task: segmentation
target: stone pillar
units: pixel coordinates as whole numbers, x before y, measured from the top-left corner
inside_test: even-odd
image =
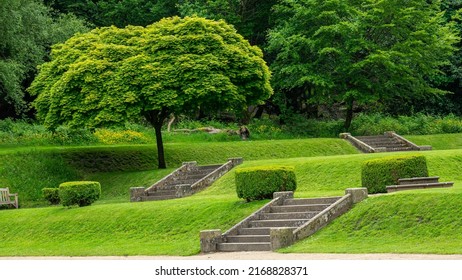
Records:
[[[217,229],[213,229],[215,230],[205,230],[200,232],[200,242],[201,252],[204,253],[209,253],[216,252],[217,250],[217,245],[218,243],[222,243],[222,235],[221,230]]]
[[[286,227],[282,227],[280,228],[271,228],[270,231],[270,235],[271,249],[274,250],[292,245],[295,241],[295,237],[291,228]]]
[[[238,157],[236,158],[229,158],[228,161],[231,161],[233,167],[239,165],[243,163],[243,159],[242,157]]]
[[[368,197],[368,193],[367,188],[349,188],[345,190],[345,194],[350,194],[352,199],[352,201],[354,204],[360,202]]]
[[[145,196],[145,188],[143,187],[134,187],[130,188],[130,201],[133,202],[137,202],[142,201],[144,196]]]
[[[294,192],[292,191],[284,191],[282,192],[274,192],[273,195],[273,199],[280,197],[282,197],[282,199],[292,199],[294,195]]]
[[[350,136],[352,135],[349,133],[340,133],[339,136],[341,139],[346,139]]]
[[[195,170],[197,167],[197,163],[196,161],[193,161],[189,162],[184,162],[181,164],[187,168],[184,168],[188,171]]]

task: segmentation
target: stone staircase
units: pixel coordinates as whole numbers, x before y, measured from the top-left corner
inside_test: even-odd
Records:
[[[148,188],[140,187],[131,188],[130,191],[131,194],[130,199],[132,202],[147,201],[162,200],[179,198],[191,195],[213,184],[213,182],[225,174],[235,166],[242,163],[242,158],[235,158],[227,160],[229,161],[222,165],[216,165],[198,166],[196,162],[186,162],[179,168],[156,183]]]
[[[436,176],[431,177],[422,177],[404,178],[398,179],[398,185],[385,186],[388,193],[400,191],[411,190],[421,189],[436,188],[445,188],[453,186],[454,182],[439,182],[439,178],[440,177]]]
[[[347,140],[360,150],[367,153],[386,152],[409,151],[431,150],[431,146],[419,146],[413,143],[401,136],[391,131],[390,132],[386,132],[382,135],[370,136],[358,136],[354,137],[347,133],[343,133],[339,136]]]
[[[161,200],[172,199],[177,198],[177,191],[185,188],[189,188],[197,182],[201,180],[208,175],[221,166],[222,165],[209,165],[207,166],[198,166],[195,169],[180,173],[177,178],[173,181],[168,183],[161,187],[150,188],[146,190],[146,194],[145,201]]]
[[[312,218],[341,198],[342,197],[330,197],[328,198],[302,199],[285,199],[282,205],[278,206],[271,206],[268,213],[263,213],[257,217],[249,221],[248,226],[237,230],[236,232],[225,235],[225,239],[223,243],[218,244],[217,250],[222,252],[239,251],[271,251],[270,232],[271,228],[287,228],[294,230],[306,223]]]
[[[291,245],[295,242],[311,235],[323,227],[334,219],[347,211],[356,203],[368,197],[366,188],[357,188],[355,189],[347,189],[345,196],[339,197],[313,198],[293,199],[293,192],[279,192],[274,194],[274,199],[270,202],[223,234],[218,230],[206,230],[201,232],[201,249],[202,253],[217,252],[250,251],[268,251]]]

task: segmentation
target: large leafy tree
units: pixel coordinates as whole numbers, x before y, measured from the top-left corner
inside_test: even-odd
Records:
[[[196,111],[199,106],[211,110],[240,110],[248,104],[256,104],[268,98],[273,92],[269,82],[270,73],[263,59],[261,50],[251,45],[229,25],[222,21],[214,21],[196,17],[184,18],[175,17],[162,20],[145,28],[132,26],[121,29],[114,27],[98,28],[88,33],[75,36],[64,43],[54,46],[51,61],[42,65],[39,73],[29,90],[38,96],[35,105],[37,109],[37,117],[42,120],[48,128],[54,129],[61,124],[67,124],[73,127],[87,127],[92,128],[122,123],[143,116],[155,129],[157,141],[159,168],[166,168],[161,131],[162,125],[169,114]]]
[[[79,31],[88,31],[82,21],[70,15],[60,15],[56,17],[52,17],[50,10],[39,1],[31,0],[0,0],[0,7],[0,118],[13,117],[21,116],[27,109],[27,97],[24,90],[30,83],[36,72],[36,66],[42,63],[47,59],[49,49],[51,44],[64,41]]]
[[[441,94],[445,92],[437,89],[431,81],[441,73],[441,67],[448,64],[458,38],[453,29],[444,19],[440,9],[440,1],[402,0],[283,0],[275,8],[279,19],[276,27],[269,34],[269,51],[277,56],[273,65],[277,91],[301,92],[312,103],[330,104],[340,102],[346,105],[345,130],[349,128],[353,115],[353,105],[389,100],[397,97],[407,99],[434,94]]]

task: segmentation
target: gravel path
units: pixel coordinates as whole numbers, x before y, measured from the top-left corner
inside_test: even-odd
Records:
[[[49,260],[66,260],[73,259],[77,260],[81,259],[120,260],[462,260],[462,255],[443,255],[421,254],[283,254],[272,252],[234,252],[230,253],[201,254],[187,257],[175,256],[145,256],[123,257],[114,256],[106,257],[0,257],[0,260],[26,260],[30,259]]]

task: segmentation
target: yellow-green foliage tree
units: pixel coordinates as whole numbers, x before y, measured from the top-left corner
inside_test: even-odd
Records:
[[[42,65],[37,76],[29,89],[31,93],[38,95],[34,105],[37,110],[37,116],[50,129],[54,129],[61,124],[66,124],[72,127],[85,127],[92,128],[124,123],[143,116],[154,128],[156,132],[159,168],[166,168],[161,131],[162,125],[169,114],[195,111],[198,107],[216,110],[242,110],[245,106],[262,102],[272,94],[270,83],[270,73],[259,48],[251,45],[229,25],[222,21],[214,21],[196,17],[175,17],[165,19],[146,27],[129,26],[125,28],[107,27],[95,29],[88,33],[74,36],[63,44],[54,45],[52,52],[52,60]]]

